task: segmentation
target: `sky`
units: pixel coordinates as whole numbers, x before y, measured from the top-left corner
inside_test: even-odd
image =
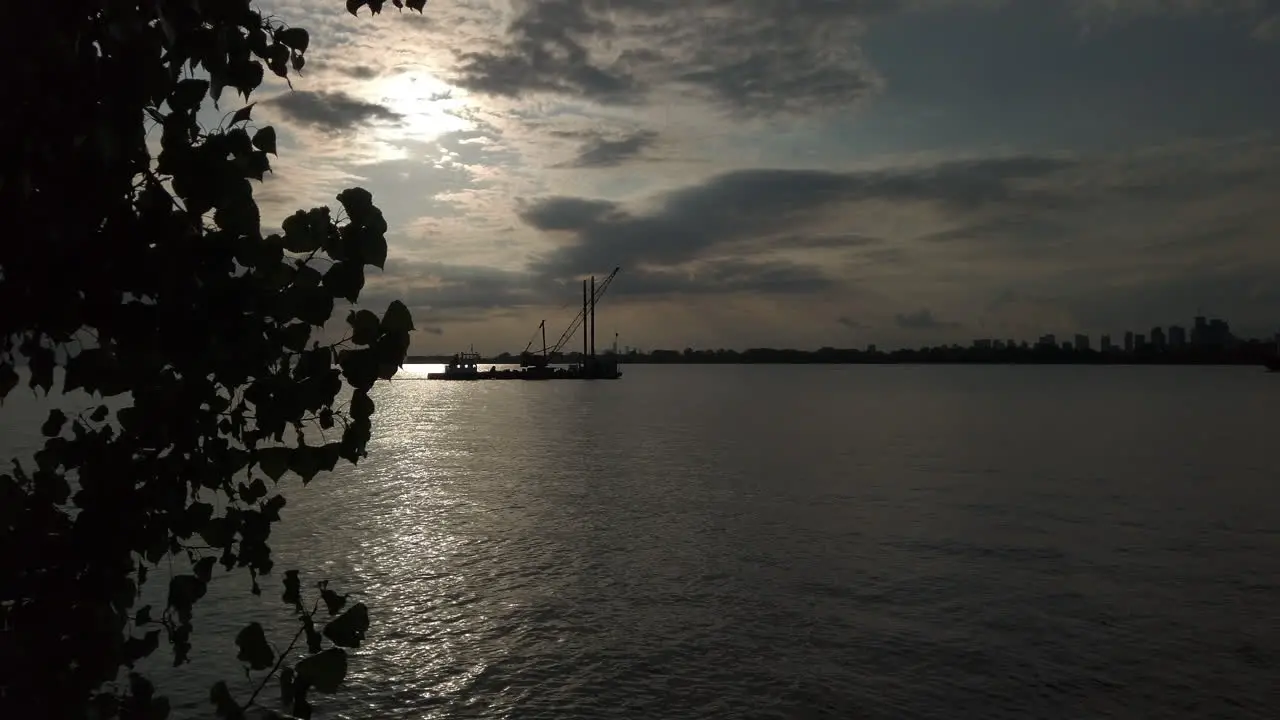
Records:
[[[270,0],[262,8],[311,33],[308,62],[290,88],[275,80],[259,92],[253,120],[277,126],[281,155],[257,193],[267,225],[356,185],[368,188],[388,219],[390,252],[385,271],[370,270],[363,307],[403,298],[415,315],[414,353],[520,351],[543,319],[555,338],[581,305],[581,278],[623,268],[598,307],[597,338],[643,348],[896,347],[1083,332],[1095,335],[1190,322],[1197,313],[1227,318],[1239,335],[1271,337],[1280,327],[1280,0],[430,0],[424,12],[348,13],[343,0]],[[239,107],[226,96],[212,118]]]

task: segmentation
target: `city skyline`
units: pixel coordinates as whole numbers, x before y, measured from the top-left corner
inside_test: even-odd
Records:
[[[976,351],[1027,350],[1047,349],[1119,354],[1134,354],[1186,350],[1218,351],[1240,346],[1270,346],[1280,350],[1280,330],[1266,336],[1244,336],[1233,333],[1227,319],[1196,315],[1189,326],[1174,324],[1153,326],[1144,332],[1126,331],[1120,335],[1075,333],[1060,338],[1053,332],[1030,338],[975,338],[967,342],[922,343],[914,346],[883,346],[873,343],[862,346],[830,344],[806,348],[769,344],[747,347],[700,346],[696,343],[677,347],[635,346],[619,342],[620,334],[601,333],[597,347],[598,354],[618,353],[623,355],[677,352],[744,353],[754,351],[817,353],[828,350],[877,353],[911,352],[923,350],[951,348]],[[573,336],[559,356],[569,358],[581,356],[579,337]],[[520,352],[504,349],[482,356],[493,359],[517,359]],[[441,358],[452,356],[453,352],[438,353],[417,353],[416,358]],[[537,353],[539,349],[531,344],[531,351]]]

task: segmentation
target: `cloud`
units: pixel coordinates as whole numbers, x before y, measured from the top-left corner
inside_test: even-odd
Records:
[[[878,91],[884,82],[862,55],[861,40],[869,19],[920,8],[955,3],[881,0],[870,2],[786,2],[782,0],[721,0],[711,5],[674,0],[518,0],[504,38],[485,49],[461,52],[455,82],[470,90],[512,98],[548,94],[586,99],[605,104],[636,104],[658,92],[695,94],[732,112],[751,115],[805,112],[847,104]]]
[[[846,315],[847,316],[840,316],[836,321],[839,325],[852,330],[863,329],[867,327],[865,324]]]
[[[1253,31],[1253,37],[1259,40],[1270,42],[1280,40],[1280,13],[1268,17],[1256,26]]]
[[[575,158],[557,166],[575,168],[597,168],[616,167],[640,155],[655,144],[659,136],[655,131],[642,130],[628,134],[616,139],[608,138],[595,133],[588,134],[588,139],[580,147]]]
[[[315,91],[298,90],[286,92],[262,102],[277,108],[289,119],[301,124],[315,127],[327,131],[343,131],[373,121],[399,122],[403,117],[382,105],[361,100],[341,91]]]
[[[613,292],[618,296],[631,297],[750,294],[766,296],[791,295],[807,295],[831,289],[839,283],[816,266],[782,260],[719,259],[697,263],[683,269],[653,268],[639,268],[629,271]]]
[[[640,89],[636,80],[620,66],[604,67],[592,59],[582,39],[609,31],[612,25],[578,0],[529,0],[522,3],[518,16],[509,26],[507,43],[497,50],[462,53],[457,82],[463,88],[500,96],[519,97],[528,93],[544,92],[580,96],[607,103],[632,101]]]
[[[571,241],[543,255],[540,270],[560,277],[619,265],[641,265],[674,266],[748,244],[758,249],[835,249],[868,246],[876,241],[860,232],[832,232],[830,218],[851,205],[873,201],[930,203],[952,210],[974,209],[1014,198],[1018,180],[1039,177],[1071,166],[1071,160],[1035,157],[1011,157],[951,162],[928,167],[841,173],[803,170],[751,170],[726,173],[652,199],[647,207],[629,208],[607,200],[566,197],[543,198],[522,209],[521,219],[536,230],[568,234]]]
[[[1205,16],[1229,17],[1238,18],[1250,29],[1250,33],[1254,38],[1265,41],[1275,39],[1277,20],[1280,16],[1280,3],[1275,0],[1070,0],[1070,6],[1079,17],[1090,24],[1105,28],[1122,26],[1144,18],[1159,17],[1195,18]]]
[[[922,309],[915,312],[904,314],[895,314],[894,319],[896,326],[906,330],[917,331],[946,329],[959,327],[960,323],[942,321],[935,317],[930,309]]]
[[[368,65],[348,65],[344,66],[337,66],[335,69],[345,76],[360,80],[368,80],[378,77],[381,73],[379,69]]]

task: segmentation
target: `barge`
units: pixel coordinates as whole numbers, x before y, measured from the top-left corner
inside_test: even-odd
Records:
[[[495,365],[486,370],[480,369],[482,357],[472,348],[468,351],[455,354],[442,372],[428,373],[428,379],[465,381],[480,380],[579,380],[618,379],[622,376],[616,352],[597,357],[595,350],[595,312],[597,303],[621,268],[614,268],[597,289],[594,275],[583,283],[583,307],[555,344],[549,347],[546,341],[545,320],[539,325],[542,341],[541,353],[531,352],[532,338],[521,355],[520,369],[499,369]],[[566,366],[553,366],[551,361],[573,336],[578,329],[582,329],[583,349],[580,362]]]

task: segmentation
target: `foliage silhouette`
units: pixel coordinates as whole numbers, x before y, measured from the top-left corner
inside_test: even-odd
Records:
[[[404,360],[413,326],[407,307],[396,300],[381,314],[351,311],[349,337],[330,344],[320,338],[339,301],[357,301],[367,266],[384,266],[387,224],[368,191],[355,187],[339,193],[336,217],[328,206],[300,211],[284,222],[283,233],[264,236],[252,185],[269,174],[278,143],[273,127],[254,127],[250,97],[270,71],[284,80],[304,69],[309,34],[251,9],[249,0],[117,0],[81,3],[21,2],[6,10],[7,110],[0,119],[6,168],[0,176],[0,198],[16,231],[0,247],[0,401],[19,387],[18,364],[27,363],[31,391],[55,392],[55,368],[63,368],[61,392],[80,390],[107,401],[83,413],[52,410],[39,428],[47,439],[29,466],[16,460],[0,480],[0,717],[167,717],[169,704],[133,666],[168,640],[176,667],[188,661],[196,606],[216,572],[248,571],[255,594],[274,565],[267,539],[286,502],[274,484],[290,471],[307,483],[344,460],[354,464],[366,455],[374,406],[368,392],[378,379],[390,379]],[[300,620],[292,644],[279,653],[260,624],[251,622],[233,638],[246,673],[257,680],[252,697],[235,699],[224,681],[209,690],[214,711],[225,718],[242,717],[271,679],[279,676],[284,707],[298,718],[310,716],[309,692],[333,692],[346,675],[346,648],[358,647],[370,622],[367,609],[319,583],[308,607],[297,571],[288,571],[282,597]],[[201,128],[196,112],[208,103],[239,105],[214,129]],[[167,581],[166,607],[137,606],[142,585]],[[347,0],[347,10],[381,11],[383,2]],[[344,379],[354,390],[348,406],[339,401]],[[421,12],[426,0],[392,3]],[[331,619],[324,623],[317,611],[322,600]],[[305,636],[303,659],[293,652]]]

